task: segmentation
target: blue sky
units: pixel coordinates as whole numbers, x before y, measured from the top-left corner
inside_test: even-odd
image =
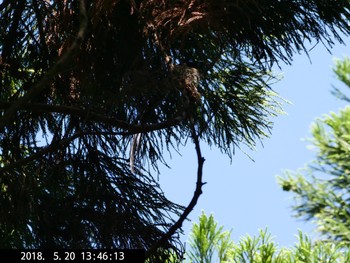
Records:
[[[247,234],[252,236],[257,235],[259,229],[268,228],[276,243],[282,246],[291,246],[297,241],[296,236],[299,228],[315,238],[314,225],[292,217],[290,207],[293,203],[291,199],[292,195],[281,190],[276,181],[276,176],[282,174],[283,170],[295,170],[302,167],[313,159],[315,154],[306,147],[310,144],[303,139],[310,137],[309,129],[312,122],[317,118],[332,111],[336,112],[347,104],[331,95],[332,85],[345,89],[341,82],[337,80],[332,70],[334,58],[341,58],[346,55],[350,56],[350,38],[344,38],[346,45],[337,44],[333,47],[331,55],[321,43],[310,51],[310,60],[306,54],[295,55],[291,66],[281,64],[282,69],[277,71],[283,73],[284,78],[278,83],[272,86],[282,97],[292,102],[291,105],[283,105],[287,115],[281,115],[273,119],[274,125],[270,138],[263,141],[263,147],[258,143],[257,152],[248,151],[254,162],[238,149],[232,162],[217,150],[202,144],[203,155],[206,160],[204,164],[204,181],[208,183],[203,186],[203,193],[197,205],[189,217],[192,221],[185,222],[183,241],[187,240],[193,222],[197,222],[198,217],[203,209],[208,214],[213,213],[216,221],[226,229],[232,230],[232,237],[236,242],[241,237]],[[180,149],[182,156],[174,154],[169,163],[173,169],[161,169],[160,184],[169,199],[180,204],[187,205],[192,197],[195,188],[197,163],[193,144],[189,143],[186,147]]]

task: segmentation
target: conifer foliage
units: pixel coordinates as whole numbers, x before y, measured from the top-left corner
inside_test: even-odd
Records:
[[[253,147],[256,140],[266,136],[271,124],[269,117],[278,114],[280,105],[269,86],[273,78],[269,71],[272,65],[280,60],[290,64],[294,52],[306,51],[305,41],[321,42],[331,48],[334,39],[341,42],[340,33],[349,34],[350,3],[346,1],[324,0],[177,0],[2,0],[0,4],[0,147],[1,158],[0,179],[0,247],[5,248],[71,247],[76,248],[144,248],[153,256],[159,247],[182,249],[177,234],[183,220],[193,207],[201,191],[199,181],[194,198],[187,209],[171,202],[165,197],[152,173],[157,172],[159,162],[165,163],[163,151],[172,151],[192,138],[196,146],[198,158],[198,177],[200,180],[203,163],[199,145],[200,141],[217,147],[231,157],[236,147],[242,144]],[[138,146],[131,152],[130,145]],[[134,138],[140,138],[135,145]]]

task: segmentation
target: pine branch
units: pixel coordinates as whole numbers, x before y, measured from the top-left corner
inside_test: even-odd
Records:
[[[71,46],[67,50],[59,59],[53,67],[46,73],[42,79],[38,82],[29,90],[27,94],[20,98],[8,108],[0,120],[0,130],[1,130],[12,121],[15,117],[18,110],[30,102],[34,98],[40,94],[47,86],[48,82],[55,76],[67,67],[68,65],[79,50],[80,44],[82,43],[88,23],[88,19],[84,0],[79,0],[80,6],[79,8],[80,12],[80,26],[75,40]]]
[[[78,132],[73,135],[69,137],[63,139],[57,142],[54,142],[34,154],[33,154],[28,157],[15,162],[11,162],[11,163],[1,168],[0,169],[0,174],[11,170],[20,167],[41,157],[46,154],[54,151],[65,145],[69,144],[72,141],[78,138],[84,134],[82,132]]]
[[[174,118],[160,123],[138,125],[132,124],[128,122],[111,117],[96,113],[90,111],[90,110],[78,108],[77,107],[62,105],[50,105],[42,103],[28,103],[30,104],[20,105],[16,110],[26,110],[35,112],[50,113],[59,113],[68,115],[73,116],[77,116],[82,118],[86,121],[90,121],[98,123],[101,123],[125,130],[124,134],[144,133],[168,128],[178,125],[185,117],[179,116]],[[0,111],[5,110],[9,107],[10,103],[0,103]],[[5,111],[8,112],[9,110]],[[1,120],[0,123],[1,126]]]

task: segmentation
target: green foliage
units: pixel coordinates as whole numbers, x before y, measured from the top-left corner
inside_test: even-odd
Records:
[[[350,215],[347,208],[350,204],[348,193],[350,186],[350,164],[349,160],[350,156],[350,107],[346,107],[338,114],[332,113],[324,118],[317,121],[312,127],[313,143],[317,150],[317,158],[309,167],[294,173],[289,171],[285,173],[285,177],[279,179],[281,185],[284,190],[291,191],[295,193],[296,204],[293,209],[298,217],[303,217],[306,219],[315,219],[319,231],[327,235],[330,240],[334,240],[350,242]]]
[[[294,52],[307,51],[304,46],[305,40],[324,43],[331,48],[335,39],[342,42],[339,33],[350,34],[350,1],[319,0],[301,1],[266,0],[262,1],[192,0],[167,1],[145,0],[50,0],[5,0],[0,2],[0,190],[0,248],[136,248],[149,249],[166,235],[185,208],[173,203],[165,197],[155,177],[160,163],[165,163],[164,151],[172,153],[195,137],[208,144],[213,145],[231,157],[238,146],[245,145],[253,149],[256,142],[269,134],[272,125],[271,118],[281,112],[281,100],[269,86],[276,80],[269,70],[280,61],[290,63]],[[170,247],[177,253],[183,248],[177,235],[172,235],[159,245],[158,255]],[[193,75],[177,74],[175,68],[185,68],[189,72],[199,72],[200,80]],[[228,245],[226,236],[221,238],[223,248]],[[133,152],[130,145],[137,145],[137,152]],[[225,250],[220,250],[219,257],[225,255]],[[130,168],[133,159],[135,170]],[[197,101],[190,95],[196,94]]]
[[[350,244],[350,201],[349,195],[350,181],[350,106],[347,106],[338,113],[333,112],[315,121],[311,128],[312,139],[310,140],[317,151],[316,160],[311,163],[307,167],[296,172],[286,171],[284,177],[278,178],[280,184],[284,190],[294,192],[296,204],[292,207],[298,217],[302,217],[307,220],[314,220],[317,225],[317,229],[326,236],[328,240],[335,242],[344,242]],[[350,87],[349,82],[350,62],[347,58],[342,61],[337,61],[334,70],[340,80]]]
[[[209,263],[213,262],[214,253],[218,253],[216,255],[221,263],[227,260],[227,252],[231,249],[233,244],[230,240],[230,232],[226,231],[224,232],[222,226],[218,228],[213,216],[211,214],[208,218],[202,211],[202,214],[199,218],[199,224],[195,224],[193,225],[189,243],[191,249],[188,254],[190,262],[197,263]]]
[[[333,70],[336,74],[337,78],[350,88],[350,58],[346,57],[342,58],[344,59],[336,59],[335,62],[335,66]]]
[[[350,247],[343,244],[337,244],[329,242],[318,241],[314,242],[306,235],[299,231],[297,238],[298,239],[294,246],[290,248],[280,248],[273,240],[267,229],[259,231],[259,235],[252,237],[248,235],[243,237],[236,243],[230,239],[230,232],[224,231],[222,226],[218,229],[212,214],[208,217],[203,213],[199,218],[199,224],[194,224],[190,236],[191,238],[189,251],[187,252],[189,260],[182,262],[201,263],[213,262],[226,263],[347,263],[350,259]],[[222,247],[217,244],[224,240],[225,245]],[[225,252],[220,254],[223,248]],[[167,261],[170,262],[177,262],[175,261]],[[219,255],[225,255],[222,257]]]
[[[337,79],[338,79],[348,88],[350,88],[350,58],[346,57],[342,58],[344,59],[335,59],[334,63],[335,65],[333,68],[333,70],[336,75]],[[332,90],[333,95],[345,101],[350,102],[350,100],[349,96],[345,94],[342,90],[336,87]]]

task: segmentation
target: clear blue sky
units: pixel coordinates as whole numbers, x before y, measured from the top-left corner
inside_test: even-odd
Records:
[[[197,205],[190,215],[192,222],[188,221],[184,224],[184,235],[181,240],[186,241],[193,222],[197,222],[198,217],[203,209],[208,214],[213,213],[216,220],[228,230],[233,229],[232,236],[235,241],[244,235],[248,234],[252,236],[258,234],[258,230],[267,227],[277,243],[281,246],[291,246],[297,241],[296,236],[299,228],[314,237],[313,231],[314,225],[293,218],[290,207],[293,203],[291,199],[292,195],[281,190],[276,181],[276,176],[281,174],[286,169],[295,170],[301,167],[313,159],[315,153],[306,148],[310,144],[302,139],[310,137],[309,129],[312,122],[316,118],[333,111],[337,111],[346,104],[330,94],[332,84],[341,88],[345,88],[336,78],[332,70],[334,57],[340,58],[346,55],[350,56],[350,38],[344,38],[346,45],[337,44],[333,47],[331,55],[321,43],[309,52],[310,60],[306,54],[295,55],[291,66],[281,64],[284,78],[272,87],[283,97],[291,101],[293,105],[285,105],[284,109],[287,113],[274,119],[274,125],[270,139],[263,140],[263,148],[259,146],[256,152],[248,151],[248,154],[256,161],[252,161],[238,149],[231,164],[228,157],[222,154],[216,149],[202,144],[203,155],[206,160],[204,164],[204,181],[208,183],[203,188],[203,193]],[[174,154],[169,163],[173,169],[161,169],[160,184],[169,199],[180,204],[187,205],[192,197],[195,188],[197,164],[194,146],[189,142],[187,146],[180,149],[182,156]]]

